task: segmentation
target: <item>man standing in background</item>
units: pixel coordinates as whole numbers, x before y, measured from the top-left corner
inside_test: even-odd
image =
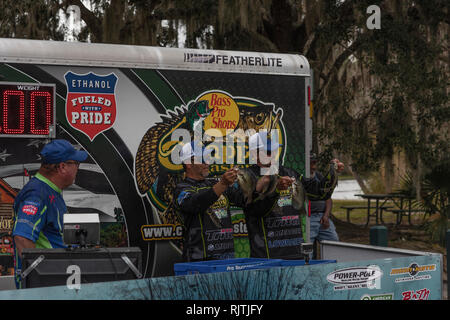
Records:
[[[314,185],[315,184],[320,186],[320,188],[313,188],[308,190],[307,196],[311,202],[310,233],[310,241],[312,244],[316,240],[320,241],[322,240],[339,241],[339,239],[334,224],[330,218],[332,207],[332,201],[331,196],[333,192],[333,189],[323,191],[324,187],[319,182],[324,180],[324,176],[319,172],[317,170],[318,159],[315,153],[311,153],[310,158],[310,178],[304,179],[306,184]],[[343,164],[338,161],[338,173],[343,169]]]

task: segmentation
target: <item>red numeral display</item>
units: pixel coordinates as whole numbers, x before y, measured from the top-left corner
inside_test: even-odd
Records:
[[[0,135],[36,136],[34,135],[48,136],[50,126],[54,124],[54,86],[48,85],[0,83],[0,97],[1,101],[0,105],[1,109],[0,114]]]
[[[13,90],[6,90],[3,94],[3,129],[4,133],[9,134],[20,134],[24,132],[24,106],[25,104],[24,99],[24,95],[23,91]],[[10,120],[9,113],[9,107],[14,96],[19,96],[19,114],[18,125],[16,124],[17,129],[12,129],[9,124]]]
[[[50,93],[46,92],[44,92],[37,91],[31,93],[30,111],[31,119],[31,127],[30,129],[32,133],[37,134],[43,134],[47,135],[49,132],[49,126],[51,123],[51,109],[52,111],[51,97]],[[45,118],[45,128],[47,129],[36,129],[35,121],[36,122],[35,116],[36,112],[36,97],[44,97],[45,101],[45,108],[46,112],[45,113],[46,117]]]

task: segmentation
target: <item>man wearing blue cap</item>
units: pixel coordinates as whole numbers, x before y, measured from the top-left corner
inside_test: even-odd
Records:
[[[304,259],[300,252],[300,245],[303,241],[303,235],[301,225],[301,213],[292,206],[293,188],[285,188],[286,184],[290,186],[297,179],[301,182],[306,192],[312,189],[319,189],[319,197],[321,191],[320,186],[326,184],[327,177],[320,181],[315,180],[306,182],[301,175],[294,170],[283,166],[278,163],[277,158],[279,151],[281,145],[265,132],[262,131],[253,135],[249,138],[249,146],[250,156],[256,160],[256,164],[248,168],[254,175],[258,177],[258,181],[261,185],[256,184],[256,193],[266,190],[263,186],[274,182],[273,176],[278,176],[278,182],[277,186],[271,194],[265,196],[277,198],[273,205],[268,211],[254,210],[248,207],[244,208],[250,245],[250,257],[260,258]]]
[[[22,250],[28,248],[62,248],[66,247],[63,241],[63,215],[68,211],[62,196],[62,190],[73,184],[81,161],[86,161],[88,154],[84,151],[78,151],[66,140],[59,139],[52,141],[44,146],[40,154],[42,159],[41,167],[37,173],[23,188],[16,197],[13,207],[14,213],[14,224],[12,236],[14,240],[15,261],[15,279],[17,288],[21,288],[21,260]]]

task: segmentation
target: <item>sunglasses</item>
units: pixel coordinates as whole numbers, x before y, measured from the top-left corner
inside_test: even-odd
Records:
[[[69,164],[73,164],[77,166],[78,168],[80,164],[80,162],[76,161],[67,161],[64,163]]]

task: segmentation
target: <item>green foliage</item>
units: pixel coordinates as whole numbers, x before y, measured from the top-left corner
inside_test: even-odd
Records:
[[[100,245],[103,247],[122,247],[127,245],[126,232],[122,223],[111,223],[111,224],[101,229],[100,234]]]
[[[430,168],[425,173],[420,188],[420,198],[414,201],[414,205],[425,210],[431,217],[426,227],[431,236],[432,241],[436,241],[443,246],[445,245],[445,235],[450,225],[447,220],[450,218],[450,159],[443,159],[443,160],[430,164]],[[414,195],[417,193],[417,187],[409,173],[403,177],[398,191],[405,194]]]
[[[377,194],[384,194],[387,192],[385,186],[384,182],[378,172],[372,172],[369,176],[367,185],[369,189],[370,193]]]
[[[125,222],[123,212],[121,208],[117,207],[113,209],[116,221],[115,223],[105,223],[102,227],[100,233],[100,245],[106,247],[122,247],[127,245],[127,234],[125,226]]]
[[[432,234],[432,239],[438,241],[443,247],[445,244],[445,235],[449,225],[448,220],[450,217],[450,160],[445,160],[433,166],[429,172],[425,174],[422,190],[423,196],[423,203],[426,208],[430,210],[430,213],[438,214],[438,218],[432,221],[429,227],[429,229]]]
[[[417,194],[416,186],[415,185],[414,180],[410,172],[406,172],[401,178],[399,185],[399,186],[396,191],[396,192],[410,196],[415,198]]]
[[[64,31],[59,24],[60,21],[58,13],[58,9],[52,6],[53,1],[49,0],[23,0],[19,1],[13,0],[2,0],[0,3],[0,37],[10,37],[47,40],[64,40]]]
[[[374,1],[361,1],[356,4],[345,6],[346,2],[334,10],[330,6],[325,13],[322,25],[316,29],[322,38],[321,46],[326,47],[326,43],[336,43],[345,49],[334,51],[337,57],[334,61],[335,69],[330,71],[328,76],[322,71],[315,70],[323,84],[319,86],[315,117],[317,144],[326,143],[325,149],[329,152],[338,152],[342,154],[350,155],[352,169],[360,174],[368,173],[379,168],[382,161],[392,158],[394,152],[400,150],[404,151],[407,159],[406,167],[415,172],[422,170],[421,163],[430,163],[450,151],[450,140],[448,136],[450,119],[448,93],[448,60],[445,60],[448,38],[443,34],[448,26],[448,19],[441,13],[437,14],[436,7],[448,13],[448,2],[438,1],[404,1],[400,2]],[[365,10],[369,4],[378,4],[381,8],[381,29],[369,30],[365,28]],[[361,71],[355,72],[353,62],[342,62],[341,56],[346,57],[346,53],[353,54]],[[364,80],[370,77],[371,81],[369,87]],[[438,15],[430,18],[431,11]],[[349,16],[343,17],[343,12],[348,12]],[[349,83],[349,78],[354,78],[353,82]]]

